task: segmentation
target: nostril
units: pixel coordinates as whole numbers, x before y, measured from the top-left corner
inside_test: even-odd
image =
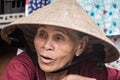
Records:
[[[49,51],[51,50],[53,50],[49,48],[45,50]]]
[[[51,50],[53,49],[49,49],[47,50]]]
[[[53,50],[52,47],[48,46],[50,47],[46,46],[44,46],[43,49],[47,51]]]

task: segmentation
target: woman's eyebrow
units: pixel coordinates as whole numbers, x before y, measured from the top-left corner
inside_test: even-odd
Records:
[[[39,31],[41,28],[45,29],[47,27],[43,25],[40,25],[37,30]]]
[[[60,29],[55,29],[55,31],[58,31],[64,34],[67,34],[68,36],[68,32],[66,30]]]

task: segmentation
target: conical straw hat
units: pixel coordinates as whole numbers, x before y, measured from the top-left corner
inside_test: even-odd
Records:
[[[20,19],[12,23],[5,27],[2,31],[2,38],[8,42],[10,42],[10,40],[8,38],[8,34],[10,34],[16,27],[21,29],[22,30],[23,30],[25,38],[28,40],[29,45],[33,46],[33,36],[34,36],[36,31],[36,27],[40,24],[41,25],[50,25],[62,27],[71,29],[76,30],[80,32],[89,36],[89,42],[85,50],[85,52],[89,52],[92,51],[92,44],[99,43],[99,42],[103,44],[104,44],[105,48],[105,62],[110,62],[115,60],[118,59],[119,55],[119,52],[115,46],[111,41],[111,40],[107,38],[103,32],[102,32],[91,18],[82,8],[78,3],[76,0],[57,0],[57,1],[42,8],[37,10],[31,14],[26,17]]]

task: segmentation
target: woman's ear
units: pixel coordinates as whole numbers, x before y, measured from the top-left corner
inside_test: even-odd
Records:
[[[77,49],[75,55],[78,56],[84,51],[86,46],[88,42],[88,36],[84,36],[78,43],[79,43],[77,47]]]

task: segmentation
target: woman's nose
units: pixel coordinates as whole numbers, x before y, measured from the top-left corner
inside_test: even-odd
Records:
[[[45,45],[43,45],[45,50],[47,51],[51,51],[54,50],[53,43],[51,39],[47,39],[44,44]]]

